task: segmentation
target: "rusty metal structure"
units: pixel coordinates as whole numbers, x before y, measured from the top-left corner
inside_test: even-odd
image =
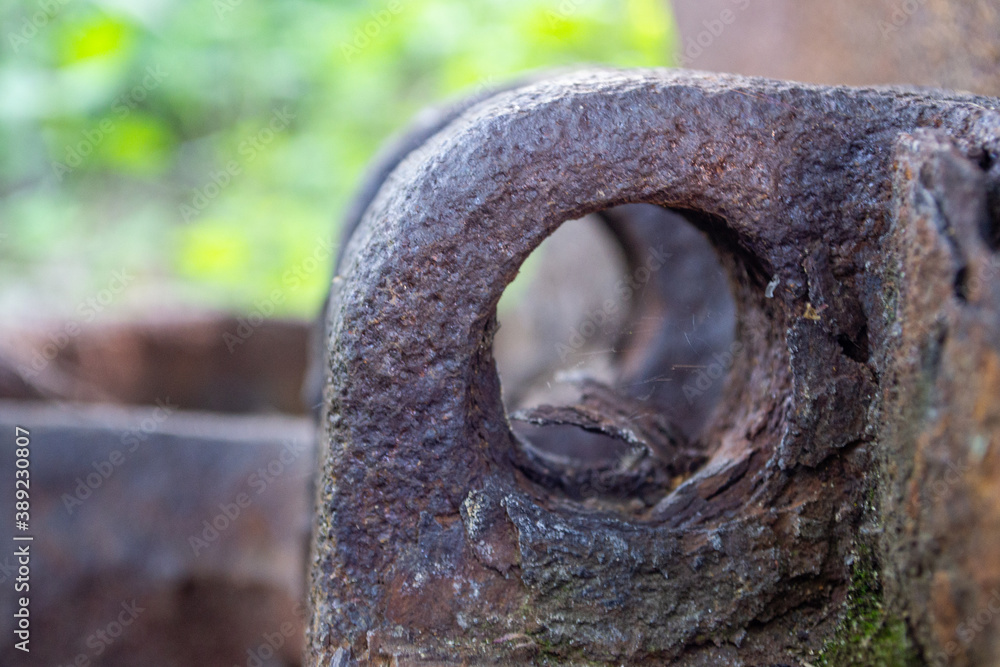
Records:
[[[961,624],[984,608],[1000,582],[1000,428],[1000,262],[1000,100],[928,90],[838,88],[669,70],[585,70],[536,79],[450,109],[389,151],[352,214],[357,224],[340,261],[329,302],[307,657],[309,665],[512,664],[828,664],[861,633],[865,647],[933,664],[994,664],[1000,655],[997,632],[961,633]],[[624,246],[639,248],[670,237],[678,220],[622,214],[621,205],[649,203],[678,213],[710,239],[728,276],[736,317],[731,367],[713,411],[679,429],[683,414],[671,392],[639,397],[621,385],[584,383],[578,405],[541,407],[516,416],[540,428],[559,424],[624,442],[629,464],[590,466],[547,455],[520,434],[505,410],[492,352],[497,300],[531,251],[562,222],[602,210]],[[626,340],[621,376],[638,380],[682,352],[669,336]],[[672,287],[654,289],[659,311],[668,322]]]

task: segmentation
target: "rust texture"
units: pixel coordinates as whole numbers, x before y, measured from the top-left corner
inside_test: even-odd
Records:
[[[996,99],[941,92],[819,87],[686,71],[591,71],[559,74],[489,96],[447,119],[385,177],[344,250],[330,297],[307,664],[336,664],[801,664],[826,646],[846,617],[860,553],[873,554],[887,609],[903,619],[916,652],[931,663],[955,656],[983,665],[1000,656],[994,632],[961,638],[959,624],[985,606],[1000,577],[996,485],[1000,330],[995,258],[1000,125]],[[507,418],[492,353],[497,301],[529,253],[563,221],[639,201],[676,210],[711,240],[727,273],[737,318],[729,372],[714,413],[687,424],[673,394],[634,396],[620,387],[585,387],[579,405],[540,407],[523,415],[529,421],[597,432],[627,445],[596,485],[538,455]],[[619,235],[639,247],[671,234],[671,218],[646,227],[626,214]],[[632,341],[627,359],[667,360],[679,352],[669,338]],[[972,462],[947,489],[948,504],[921,502],[929,487],[955,460]],[[623,361],[623,373],[642,378],[658,365]],[[970,528],[955,530],[956,515]]]

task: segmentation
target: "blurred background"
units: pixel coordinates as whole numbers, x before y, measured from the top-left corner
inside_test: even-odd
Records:
[[[249,312],[276,287],[285,292],[275,315],[313,316],[330,277],[330,261],[299,271],[293,290],[284,275],[337,241],[337,218],[377,145],[424,106],[461,92],[496,85],[531,68],[589,62],[628,66],[670,65],[675,36],[668,8],[661,0],[489,0],[471,4],[436,0],[394,0],[390,2],[105,0],[27,0],[3,4],[0,14],[3,36],[0,64],[0,308],[8,320],[44,315],[87,316],[78,307],[124,269],[129,280],[100,317],[195,306]]]
[[[249,312],[276,287],[285,291],[275,315],[312,316],[322,298],[329,270],[297,271],[294,290],[282,276],[316,254],[318,246],[336,239],[338,215],[378,144],[424,106],[461,92],[498,84],[528,69],[590,62],[624,66],[683,66],[824,83],[872,84],[905,82],[990,92],[997,90],[997,3],[884,0],[803,6],[791,0],[676,0],[485,0],[472,5],[444,0],[393,0],[389,2],[216,0],[194,3],[171,0],[15,0],[0,7],[0,306],[7,322],[44,316],[103,317],[168,308],[210,307]],[[124,269],[129,283],[95,314],[83,304]]]

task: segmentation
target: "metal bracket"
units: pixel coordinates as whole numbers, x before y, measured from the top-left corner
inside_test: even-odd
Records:
[[[910,238],[916,185],[955,205],[940,208],[944,220],[963,220],[939,231],[965,274],[989,260],[998,222],[988,209],[997,184],[1000,120],[995,99],[940,92],[817,87],[757,79],[661,70],[621,71],[586,70],[543,79],[486,98],[450,119],[388,174],[347,245],[331,292],[311,598],[310,665],[357,660],[367,664],[576,662],[701,664],[745,658],[756,664],[780,663],[820,649],[839,621],[859,540],[886,554],[892,545],[862,536],[890,500],[907,479],[904,470],[883,474],[886,452],[909,442],[898,397],[900,314],[920,297],[905,290],[920,262],[900,239]],[[638,513],[584,504],[530,476],[503,406],[491,348],[497,301],[529,253],[564,220],[638,201],[681,211],[712,240],[729,275],[737,311],[736,350],[719,409],[697,439],[698,467],[683,483]],[[951,276],[948,295],[999,313],[994,283],[955,292]],[[672,232],[667,224],[643,235],[641,243]],[[970,195],[948,196],[960,183]]]

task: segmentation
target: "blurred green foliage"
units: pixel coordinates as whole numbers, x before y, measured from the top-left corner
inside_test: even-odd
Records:
[[[76,303],[106,285],[113,271],[125,267],[135,278],[122,305],[140,310],[149,303],[247,310],[275,289],[283,289],[280,314],[309,315],[317,309],[329,278],[328,262],[290,287],[286,273],[337,240],[336,219],[378,144],[420,108],[462,90],[497,83],[527,69],[592,61],[630,67],[666,65],[672,44],[672,27],[664,0],[485,0],[474,3],[438,0],[390,0],[383,2],[284,0],[19,0],[0,9],[0,261],[0,304],[8,315],[20,311],[72,312]]]

